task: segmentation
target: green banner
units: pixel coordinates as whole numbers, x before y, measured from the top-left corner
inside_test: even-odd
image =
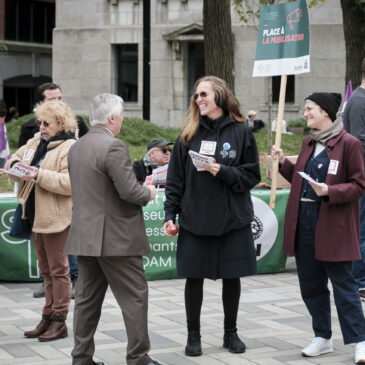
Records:
[[[276,204],[273,211],[269,206],[270,190],[262,189],[254,189],[251,194],[254,206],[255,215],[252,227],[255,243],[259,273],[269,273],[285,271],[286,257],[282,252],[283,224],[286,205],[289,189],[277,190]],[[11,222],[17,203],[15,198],[0,198],[0,205],[1,222],[0,229],[1,234],[0,241],[0,280],[19,281],[39,281],[39,273],[36,255],[32,242],[27,240],[19,240],[8,236]],[[176,278],[176,254],[177,236],[170,238],[164,235],[163,228],[164,212],[163,205],[165,198],[164,192],[160,191],[154,200],[149,203],[143,210],[146,232],[152,251],[148,256],[144,256],[143,261],[147,280],[159,280]]]
[[[251,193],[254,206],[255,216],[252,226],[256,250],[258,269],[258,273],[271,273],[284,271],[286,262],[286,256],[282,253],[283,230],[283,226],[285,211],[289,190],[278,190],[276,200],[275,208],[273,211],[269,206],[270,194],[270,190],[262,189],[253,189]],[[144,263],[147,280],[155,280],[176,278],[176,250],[177,236],[170,238],[164,235],[162,227],[164,217],[163,204],[165,197],[164,193],[160,191],[154,201],[150,202],[144,209],[144,218],[146,227],[146,231],[151,247],[152,251],[150,255],[144,257]]]
[[[0,280],[19,281],[39,281],[39,272],[37,264],[37,258],[32,241],[14,238],[9,235],[12,220],[17,204],[16,198],[0,198],[0,212],[1,216],[0,231]]]
[[[253,77],[298,74],[310,71],[310,30],[307,4],[306,0],[299,0],[299,1],[283,3],[274,5],[260,7],[260,19],[255,61],[253,73]]]

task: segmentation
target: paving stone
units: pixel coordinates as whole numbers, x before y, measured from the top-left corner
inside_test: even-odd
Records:
[[[238,333],[247,346],[247,351],[243,354],[232,354],[222,347],[223,330],[222,285],[221,281],[204,280],[204,298],[201,319],[201,327],[203,356],[194,358],[186,357],[184,353],[187,336],[184,296],[185,280],[179,279],[149,282],[149,333],[152,347],[150,353],[152,358],[165,365],[279,365],[308,365],[319,364],[344,365],[353,363],[354,345],[344,345],[333,299],[331,303],[334,352],[317,358],[303,358],[299,353],[313,338],[311,319],[301,298],[295,266],[282,273],[254,276],[241,279],[242,289],[237,323]],[[24,330],[33,329],[40,319],[44,298],[36,299],[32,297],[33,291],[39,287],[39,283],[8,283],[0,282],[0,365],[51,365],[72,364],[71,353],[73,346],[73,319],[74,301],[71,301],[67,324],[69,331],[69,338],[41,344],[37,339],[28,339],[23,336]],[[109,289],[106,294],[99,325],[95,334],[96,349],[94,361],[103,361],[106,365],[126,364],[125,358],[127,342],[122,313]]]

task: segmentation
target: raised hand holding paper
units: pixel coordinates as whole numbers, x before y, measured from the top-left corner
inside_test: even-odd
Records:
[[[215,158],[213,157],[206,156],[190,150],[189,153],[190,156],[195,167],[196,167],[198,171],[205,171],[204,165],[209,165],[211,168],[215,162]]]

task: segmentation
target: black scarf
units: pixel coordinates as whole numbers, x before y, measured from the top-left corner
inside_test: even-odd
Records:
[[[49,143],[61,140],[74,139],[74,136],[70,133],[64,132],[66,131],[61,131],[61,132],[45,141],[41,134],[40,141],[37,147],[30,165],[33,166],[39,167],[47,152],[49,151],[48,148]],[[35,214],[35,188],[33,187],[26,202],[25,213],[29,221],[33,226]]]

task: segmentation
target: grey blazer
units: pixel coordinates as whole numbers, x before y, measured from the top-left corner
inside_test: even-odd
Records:
[[[142,208],[150,200],[150,190],[137,182],[126,145],[121,140],[114,138],[110,132],[102,127],[93,126],[90,131],[72,146],[68,155],[68,165],[71,182],[73,207],[72,220],[65,250],[66,254],[85,256],[138,256],[148,254],[150,250],[145,230]]]

